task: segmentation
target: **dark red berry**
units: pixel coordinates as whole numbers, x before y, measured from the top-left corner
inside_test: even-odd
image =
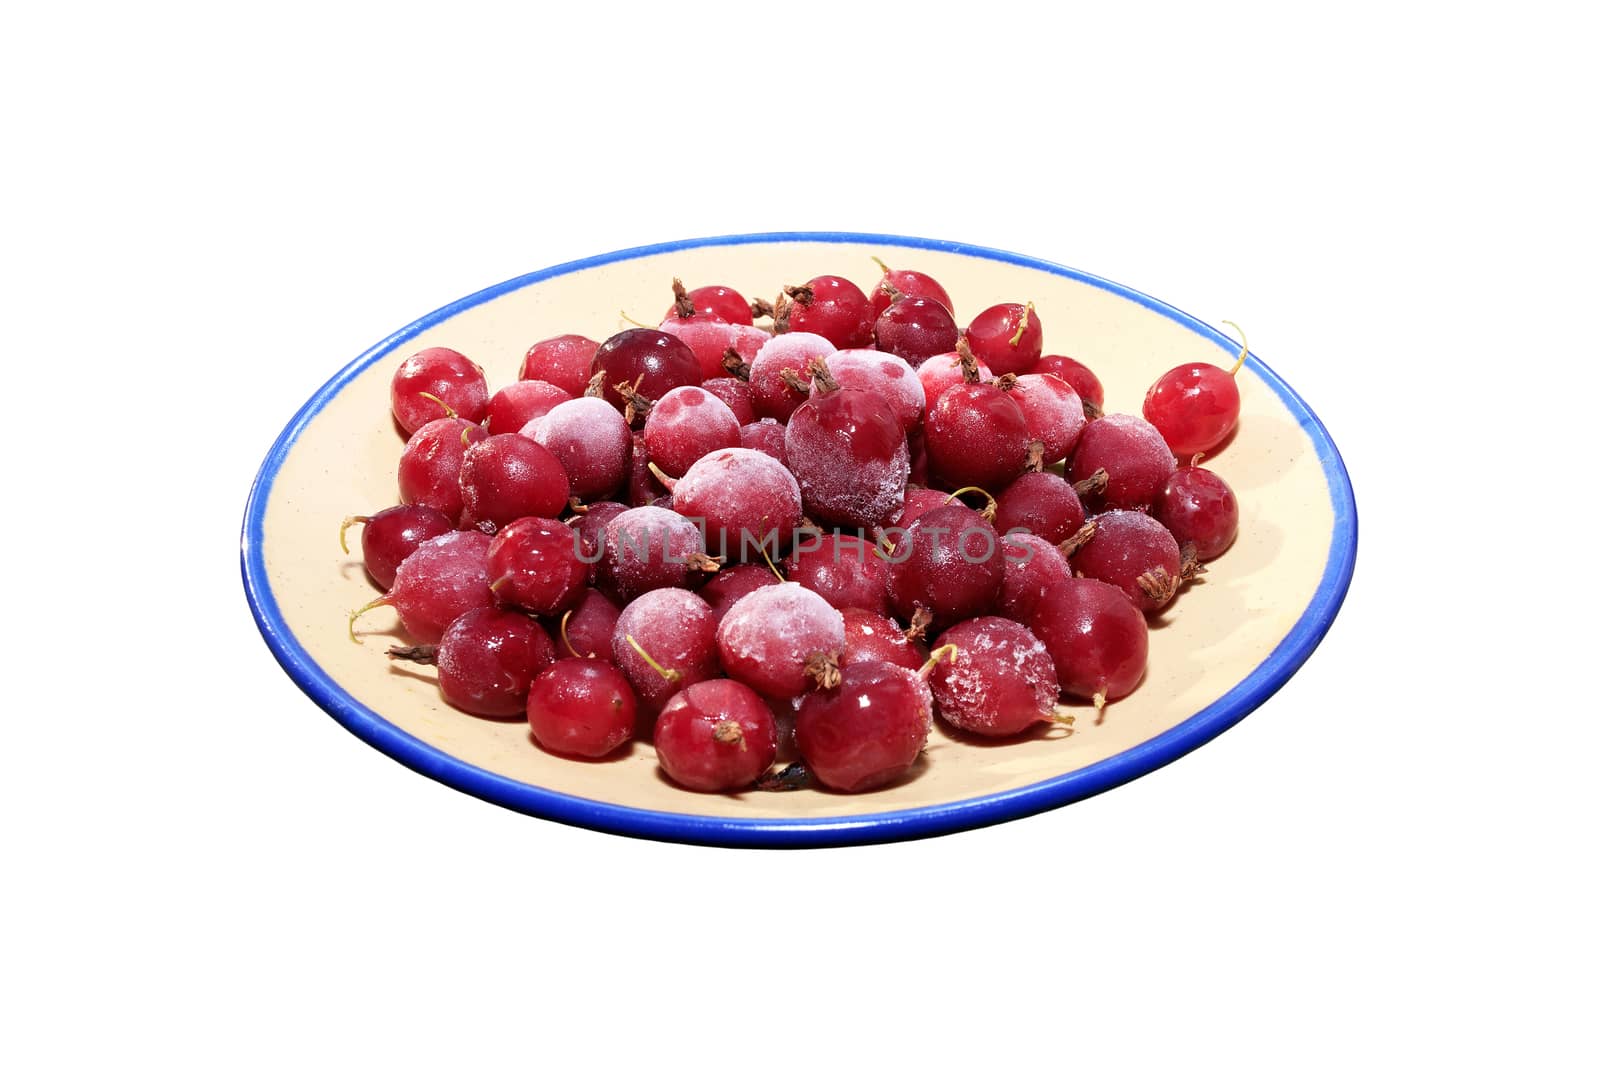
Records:
[[[454,520],[459,522],[463,509],[460,474],[467,446],[488,437],[484,428],[460,419],[442,419],[429,422],[413,433],[401,455],[397,472],[398,485],[402,504],[431,506]]]
[[[557,623],[557,633],[562,642],[560,651],[564,654],[584,658],[593,658],[613,663],[612,642],[615,626],[621,611],[601,590],[590,588],[584,591]]]
[[[633,736],[636,719],[636,700],[626,680],[615,666],[598,660],[569,658],[557,660],[532,680],[526,712],[533,735],[541,746],[555,753],[588,758],[601,758],[625,743]]]
[[[756,422],[756,417],[752,393],[747,381],[730,376],[721,376],[706,379],[701,386],[705,391],[716,396],[729,406],[741,427]]]
[[[983,736],[998,737],[1016,735],[1039,723],[1058,720],[1059,687],[1053,661],[1045,647],[1026,626],[1006,618],[987,616],[961,622],[943,633],[935,644],[935,654],[948,645],[956,648],[931,669],[929,685],[940,716],[954,727]]]
[[[700,583],[704,573],[714,571],[718,565],[706,555],[703,536],[693,521],[667,507],[645,506],[631,509],[616,516],[606,525],[604,549],[596,580],[626,601],[661,588],[691,588]]]
[[[1181,558],[1179,545],[1168,530],[1152,517],[1140,511],[1112,510],[1093,518],[1093,534],[1073,555],[1074,571],[1081,576],[1107,582],[1121,589],[1140,610],[1153,613],[1171,602],[1181,582]]]
[[[857,286],[846,279],[831,275],[811,278],[805,285],[786,290],[792,302],[788,312],[788,331],[817,334],[831,342],[838,349],[863,348],[871,346],[874,315],[872,304]]]
[[[698,386],[703,380],[701,365],[692,350],[675,336],[655,329],[631,328],[614,335],[601,344],[595,354],[592,366],[593,373],[604,373],[602,388],[605,400],[619,410],[628,403],[618,387],[625,384],[633,392],[653,402],[677,386]]]
[[[1053,472],[1029,472],[1020,476],[996,496],[997,507],[993,525],[999,532],[1006,533],[1020,530],[1037,534],[1051,544],[1058,544],[1068,539],[1085,523],[1086,515],[1082,502],[1071,484]]]
[[[1045,645],[1054,661],[1063,692],[1095,701],[1097,705],[1129,694],[1144,675],[1148,652],[1148,629],[1143,615],[1119,588],[1090,578],[1072,578],[1040,599],[1027,625]]]
[[[1230,486],[1217,474],[1207,469],[1192,465],[1177,469],[1170,475],[1152,507],[1152,514],[1168,529],[1179,544],[1193,543],[1197,559],[1210,560],[1223,553],[1232,543],[1238,533],[1239,511],[1237,499]]]
[[[845,648],[840,663],[842,667],[866,661],[878,661],[918,670],[926,659],[925,650],[897,624],[883,614],[856,608],[850,608],[840,611],[845,624]]]
[[[1073,455],[1068,475],[1075,484],[1088,482],[1102,469],[1106,474],[1105,486],[1095,499],[1099,504],[1113,508],[1139,508],[1151,505],[1176,467],[1176,461],[1159,432],[1144,419],[1127,414],[1108,414],[1085,425]]]
[[[786,466],[787,462],[786,449],[786,425],[770,418],[765,417],[753,423],[744,425],[741,429],[741,446],[746,449],[757,451],[775,459]]]
[[[500,529],[487,551],[489,580],[497,602],[503,606],[520,608],[538,615],[555,615],[568,609],[587,586],[589,569],[580,556],[581,541],[573,529],[560,521],[543,517],[523,517]]]
[[[610,521],[631,507],[621,503],[604,501],[589,504],[580,512],[565,522],[578,534],[581,557],[588,567],[588,579],[593,584],[604,549],[604,531]]]
[[[797,543],[786,564],[786,574],[789,580],[813,591],[837,609],[862,608],[887,616],[888,610],[887,581],[888,563],[872,542],[855,535],[835,532],[818,536],[814,534],[803,538]]]
[[[1072,577],[1072,571],[1067,558],[1057,546],[1032,533],[1014,533],[1001,539],[1005,556],[1003,584],[996,610],[1015,621],[1026,623],[1040,599]]]
[[[994,491],[1002,488],[1022,473],[1028,458],[1029,433],[1026,417],[1009,393],[996,384],[977,381],[977,367],[968,363],[966,380],[944,391],[928,411],[922,432],[932,474],[954,487],[975,486]]]
[[[1040,443],[1040,459],[1043,464],[1051,464],[1063,460],[1073,449],[1086,423],[1083,403],[1077,392],[1062,380],[1053,375],[1025,374],[1017,378],[1011,392],[1012,398],[1021,409],[1026,420],[1030,439]]]
[[[733,791],[750,786],[774,763],[778,737],[772,711],[756,693],[735,680],[716,679],[695,684],[673,695],[657,717],[653,741],[661,768],[679,785],[698,792]]]
[[[550,636],[535,620],[523,613],[491,608],[479,608],[459,616],[445,631],[436,653],[439,687],[444,700],[459,709],[486,717],[525,716],[528,693],[533,678],[556,659]]]
[[[731,566],[712,576],[699,590],[698,594],[710,605],[713,617],[719,625],[722,619],[736,602],[757,589],[782,582],[765,563],[749,563]]]
[[[932,698],[925,680],[916,672],[889,662],[863,661],[844,668],[835,688],[814,690],[803,699],[796,718],[795,742],[815,777],[827,787],[846,793],[882,787],[904,776],[922,752],[931,726]]]
[[[956,348],[960,330],[948,308],[936,299],[907,296],[893,302],[875,319],[873,334],[878,349],[900,357],[913,367],[920,365],[930,357],[946,353]]]
[[[1003,302],[986,309],[973,319],[964,335],[973,353],[997,375],[1022,374],[1031,371],[1040,358],[1042,349],[1042,324],[1030,301],[1027,305]]]
[[[893,548],[889,562],[889,597],[897,615],[909,619],[925,608],[937,625],[947,626],[992,610],[999,596],[1004,575],[1004,561],[999,538],[989,521],[964,505],[952,504],[926,511],[905,531],[889,530]]]
[[[754,406],[758,415],[786,423],[796,409],[808,399],[810,392],[810,366],[813,360],[820,360],[837,351],[828,340],[815,334],[789,333],[775,336],[760,349],[750,364],[749,379]]]
[[[551,452],[533,440],[515,433],[491,436],[468,447],[464,454],[459,476],[463,506],[461,522],[463,528],[475,527],[491,532],[522,517],[554,517],[566,508],[570,491],[566,474],[559,461]]]
[[[442,512],[432,507],[400,505],[388,508],[370,516],[357,516],[345,519],[340,529],[340,543],[345,552],[350,553],[345,534],[350,524],[363,523],[361,545],[364,564],[368,574],[379,587],[386,590],[392,586],[397,568],[423,541],[455,531],[455,523]]]

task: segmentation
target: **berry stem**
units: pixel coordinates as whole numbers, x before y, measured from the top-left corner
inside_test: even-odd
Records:
[[[573,495],[568,498],[568,506],[572,513],[577,514],[583,514],[588,512],[589,506],[581,502],[578,496]]]
[[[668,682],[679,682],[683,675],[675,669],[664,667],[659,663],[629,634],[624,636],[626,641],[649,666]]]
[[[445,412],[446,418],[453,419],[457,418],[458,414],[453,408],[438,397],[430,393],[424,392],[419,392],[418,396],[433,402],[442,408]]]
[[[767,550],[764,543],[758,548],[764,561],[780,583],[784,582],[787,580],[781,572],[777,568],[771,556]]]
[[[957,342],[957,351],[963,375],[963,381],[970,384],[981,382],[978,366],[978,362],[965,337],[961,336]]]
[[[1091,519],[1082,526],[1072,535],[1058,545],[1058,549],[1064,557],[1070,558],[1094,537],[1097,530],[1097,523]]]
[[[652,329],[656,329],[631,317],[624,311],[619,311],[619,315],[621,320],[634,326],[639,328]]]
[[[1098,419],[1104,415],[1103,411],[1098,405],[1087,399],[1082,399],[1082,405],[1085,419],[1091,421]]]
[[[686,319],[694,318],[696,312],[696,308],[681,280],[675,276],[672,280],[672,288],[674,295],[674,308],[679,318]]]
[[[677,480],[664,473],[655,462],[651,461],[646,463],[647,468],[670,494],[672,492],[677,482]]]
[[[1180,565],[1179,580],[1186,583],[1199,575],[1205,573],[1206,567],[1199,561],[1197,546],[1193,541],[1187,541],[1180,548]]]
[[[1067,706],[1058,703],[1046,718],[1049,722],[1061,725],[1068,729],[1068,734],[1072,733],[1072,727],[1075,722],[1075,716],[1069,711]]]
[[[750,377],[750,366],[736,350],[730,346],[725,351],[721,361],[723,369],[733,376],[743,381],[748,381]]]
[[[1242,366],[1248,353],[1248,344],[1243,329],[1233,322],[1228,320],[1221,320],[1224,324],[1234,328],[1238,333],[1241,340],[1240,352],[1234,365],[1229,372],[1230,376],[1235,376]]]
[[[810,385],[799,372],[791,368],[783,368],[780,373],[780,380],[792,390],[803,395],[809,395]]]
[[[356,636],[354,630],[354,624],[361,615],[377,607],[386,605],[391,603],[387,596],[383,596],[376,599],[350,613],[347,624],[347,633],[352,643],[360,644],[360,640]]]
[[[370,517],[358,515],[346,517],[341,524],[339,539],[342,551],[346,554],[350,554],[346,534],[348,529],[351,525],[359,523],[364,524],[370,521]]]
[[[437,657],[438,647],[434,645],[419,645],[415,646],[393,646],[386,651],[389,658],[397,660],[404,660],[425,665],[433,665],[437,663]]]
[[[1034,307],[1034,303],[1030,300],[1026,302],[1024,311],[1019,321],[1015,334],[1010,338],[1008,343],[1013,347],[1017,347],[1025,331]]]
[[[1092,704],[1096,711],[1095,723],[1096,727],[1103,723],[1103,715],[1107,702],[1106,694],[1102,691],[1096,691],[1092,697]]]
[[[822,394],[830,393],[840,389],[840,385],[832,375],[825,361],[821,357],[811,359],[807,367],[807,373],[811,378],[811,384],[817,393]]]
[[[1134,581],[1145,596],[1158,605],[1165,605],[1177,591],[1179,581],[1167,572],[1164,567],[1157,566],[1138,576]]]
[[[815,653],[808,659],[805,669],[805,674],[814,680],[820,689],[835,689],[841,681],[841,671],[839,665],[839,653]]]
[[[1089,476],[1073,484],[1074,491],[1081,497],[1092,494],[1098,494],[1105,491],[1109,482],[1109,475],[1106,469],[1102,467]]]
[[[571,655],[576,658],[594,658],[595,654],[591,653],[586,657],[578,653],[570,641],[568,634],[568,624],[573,613],[570,608],[562,617],[559,626],[559,636]]]
[[[891,268],[880,258],[874,255],[868,257],[879,266],[882,272],[886,275],[892,273]]]
[[[935,648],[930,654],[927,661],[917,672],[918,677],[926,680],[935,666],[947,658],[953,660],[959,655],[959,647],[952,643]]]
[[[774,316],[774,309],[772,304],[764,299],[760,298],[756,298],[750,302],[750,311],[752,319],[766,317]]]
[[[993,522],[997,511],[997,500],[989,493],[980,487],[974,486],[967,486],[958,489],[949,496],[944,505],[948,506],[955,502],[960,495],[969,492],[977,493],[983,496],[986,504],[980,514],[986,521]]]

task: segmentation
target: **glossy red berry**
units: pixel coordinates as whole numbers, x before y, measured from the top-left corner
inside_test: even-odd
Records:
[[[1044,646],[1026,626],[1006,618],[987,616],[961,622],[944,632],[934,645],[935,656],[946,646],[956,647],[931,669],[929,685],[940,716],[950,724],[965,731],[991,737],[1004,737],[1018,734],[1040,723],[1058,719],[1059,687],[1052,658]]]
[[[1022,374],[1030,371],[1040,358],[1042,349],[1042,324],[1032,304],[1002,303],[990,307],[979,313],[965,331],[965,338],[974,355],[997,375]]]
[[[511,384],[498,391],[489,401],[486,423],[490,435],[518,433],[558,404],[571,399],[573,395],[554,385],[540,380],[523,380]]]
[[[1029,433],[1026,417],[1009,393],[995,384],[976,381],[976,370],[971,378],[944,391],[928,412],[924,425],[923,436],[931,473],[952,487],[976,486],[992,491],[1001,489],[1022,473],[1028,458]]]
[[[744,425],[741,429],[741,446],[766,455],[787,466],[786,443],[786,425],[766,416],[753,423]]]
[[[402,503],[409,505],[424,505],[439,510],[454,521],[459,521],[464,507],[460,483],[460,473],[467,446],[489,437],[484,428],[460,419],[441,419],[428,422],[412,434],[401,454],[397,472],[398,487]]]
[[[421,505],[401,505],[388,508],[370,516],[357,516],[346,519],[341,528],[340,541],[344,552],[349,552],[346,534],[349,525],[363,523],[361,543],[363,559],[367,573],[380,588],[387,590],[392,586],[397,568],[423,541],[455,531],[456,526],[454,521],[437,509]]]
[[[699,386],[703,379],[701,364],[689,347],[673,335],[655,329],[633,328],[615,334],[602,343],[596,352],[592,365],[594,374],[603,373],[602,387],[605,400],[620,411],[627,402],[617,386],[624,385],[653,402],[677,386]]]
[[[872,304],[857,286],[843,277],[824,275],[810,279],[805,285],[786,290],[792,302],[788,310],[788,331],[818,334],[834,344],[839,349],[871,347],[874,316]]]
[[[521,380],[540,380],[560,388],[573,398],[584,395],[591,376],[594,356],[600,344],[582,335],[569,334],[541,341],[528,348],[520,373]]]
[[[888,612],[887,580],[888,563],[872,542],[857,535],[834,532],[818,536],[813,534],[804,537],[797,543],[786,564],[786,576],[790,581],[810,589],[837,609],[861,608],[886,616]]]
[[[751,786],[773,763],[777,748],[777,731],[772,711],[754,691],[734,680],[716,679],[698,683],[675,694],[660,712],[655,725],[653,742],[662,770],[678,784],[693,791],[706,792],[734,791]]]
[[[523,613],[493,608],[479,608],[459,616],[445,631],[435,654],[440,691],[445,701],[459,709],[486,717],[511,717],[525,715],[528,692],[533,678],[556,659],[550,636],[535,620]]]
[[[676,278],[673,283],[676,301],[663,318],[694,319],[705,321],[715,320],[722,323],[750,325],[752,321],[750,304],[740,293],[730,287],[719,285],[701,286],[687,291]]]
[[[966,381],[960,352],[952,351],[927,358],[915,371],[924,391],[925,411],[932,408],[945,391]],[[980,361],[976,369],[976,380],[981,381],[993,381],[993,372]]]
[[[918,640],[907,637],[905,630],[885,615],[857,608],[847,608],[840,611],[845,625],[845,648],[840,663],[842,667],[866,661],[877,661],[899,665],[915,671],[920,668],[926,659],[926,652]]]
[[[1174,454],[1182,459],[1213,450],[1231,434],[1239,419],[1240,399],[1234,376],[1228,371],[1208,363],[1192,363],[1173,368],[1155,380],[1144,399],[1143,416],[1159,431]]]
[[[662,708],[675,693],[718,675],[717,626],[708,604],[696,594],[680,588],[660,588],[636,598],[622,610],[613,632],[612,655],[645,707],[652,712]]]
[[[530,438],[515,433],[490,436],[468,447],[463,455],[459,476],[463,506],[461,521],[462,528],[478,528],[489,533],[522,517],[553,517],[565,510],[571,490],[564,469],[554,454]]]
[[[888,662],[862,661],[845,668],[836,687],[807,693],[796,716],[795,744],[816,777],[824,786],[843,792],[857,792],[882,787],[905,776],[923,750],[931,726],[932,698],[926,683],[918,673]]]
[[[893,548],[889,562],[889,597],[895,613],[908,620],[925,608],[937,625],[947,626],[992,610],[999,596],[1004,575],[1004,562],[1000,539],[988,521],[964,505],[953,504],[926,511],[905,531],[889,530]]]
[[[1152,515],[1165,525],[1179,544],[1193,543],[1199,560],[1210,560],[1220,555],[1231,545],[1238,533],[1239,509],[1237,498],[1229,485],[1215,473],[1198,465],[1178,468],[1171,474],[1152,507]]]
[[[588,567],[581,557],[581,541],[573,529],[560,521],[543,517],[523,517],[500,529],[487,551],[489,580],[497,602],[503,606],[520,608],[538,615],[554,615],[567,610],[588,584]]]
[[[874,316],[881,315],[899,296],[927,298],[939,302],[947,311],[954,312],[954,305],[946,290],[930,275],[915,270],[891,270],[884,265],[884,273],[870,294]]]
[[[432,420],[457,417],[475,424],[483,420],[487,412],[489,397],[483,371],[465,356],[453,349],[435,347],[421,350],[402,362],[391,381],[391,405],[394,416],[402,429],[410,435]]]
[[[716,638],[723,669],[765,696],[778,698],[798,695],[819,682],[828,681],[844,648],[844,619],[822,597],[797,583],[787,582],[759,588],[735,602],[717,627]]]
[[[1094,501],[1111,508],[1141,508],[1151,505],[1176,467],[1176,460],[1159,432],[1144,419],[1127,414],[1108,414],[1087,424],[1080,436],[1067,474],[1075,484],[1089,481],[1100,469],[1106,472],[1106,486]]]
[[[893,302],[876,318],[873,328],[873,336],[878,349],[900,357],[914,368],[933,356],[943,354],[955,349],[961,331],[949,309],[939,301],[925,297],[906,296]]]
[[[617,667],[599,660],[569,658],[557,660],[532,680],[526,712],[533,736],[542,747],[555,753],[586,758],[602,758],[628,741],[634,733],[637,706],[631,688]]]
[[[892,405],[876,393],[839,388],[820,361],[812,369],[818,390],[788,421],[785,439],[787,463],[798,482],[806,512],[821,521],[866,528],[887,523],[900,511],[910,468],[908,447],[903,429]]]
[[[1123,697],[1135,688],[1144,674],[1148,653],[1148,628],[1143,615],[1121,590],[1112,585],[1089,578],[1072,578],[1040,599],[1027,624],[1051,654],[1063,692],[1101,703]]]
[[[921,487],[908,487],[906,491],[902,511],[892,520],[891,525],[902,529],[907,528],[921,516],[930,510],[951,504],[952,498],[951,493],[936,489]]]

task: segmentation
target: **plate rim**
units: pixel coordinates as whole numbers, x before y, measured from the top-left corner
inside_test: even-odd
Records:
[[[1322,464],[1334,515],[1327,563],[1311,600],[1284,638],[1248,675],[1204,708],[1151,739],[1090,765],[1018,788],[945,803],[876,813],[820,818],[740,818],[685,814],[614,804],[524,783],[461,760],[397,727],[360,702],[320,668],[290,630],[271,590],[263,554],[265,514],[276,474],[307,424],[350,382],[389,351],[456,314],[541,281],[608,264],[693,248],[771,243],[823,243],[891,246],[940,251],[992,260],[1064,276],[1135,302],[1228,349],[1239,347],[1232,339],[1181,309],[1106,278],[1049,261],[981,245],[888,234],[824,231],[751,233],[691,238],[626,248],[563,263],[508,279],[438,308],[380,340],[336,373],[300,407],[272,444],[249,489],[241,534],[241,577],[254,620],[274,658],[300,689],[353,735],[406,766],[462,792],[531,816],[610,833],[653,840],[731,847],[818,847],[908,840],[986,826],[1058,808],[1151,773],[1217,737],[1259,707],[1302,666],[1326,634],[1343,603],[1353,576],[1359,529],[1353,487],[1339,451],[1321,420],[1288,384],[1252,352],[1245,364],[1272,389],[1310,438]]]

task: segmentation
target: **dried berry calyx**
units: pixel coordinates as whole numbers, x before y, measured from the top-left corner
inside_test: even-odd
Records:
[[[402,660],[427,665],[435,664],[439,647],[432,645],[417,645],[415,646],[394,646],[387,649],[387,654],[391,659]]]
[[[1109,482],[1109,474],[1105,468],[1099,468],[1089,476],[1076,482],[1072,485],[1076,493],[1081,497],[1093,494],[1099,494],[1105,491]]]
[[[835,689],[839,684],[841,677],[838,654],[817,653],[808,658],[804,672],[820,689]]]
[[[672,288],[674,295],[674,312],[679,319],[692,319],[696,314],[696,308],[681,279],[674,277],[672,281]]]
[[[1097,530],[1096,521],[1089,520],[1072,535],[1058,545],[1062,555],[1069,558],[1090,541],[1094,536]]]
[[[724,352],[721,363],[724,370],[734,377],[749,382],[751,369],[750,365],[737,350],[730,346]]]

